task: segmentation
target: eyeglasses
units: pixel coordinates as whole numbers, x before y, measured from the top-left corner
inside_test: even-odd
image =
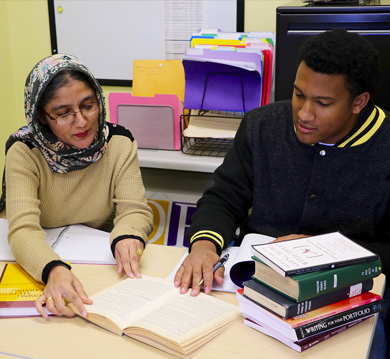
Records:
[[[52,120],[57,122],[57,124],[62,125],[68,124],[74,120],[76,116],[76,114],[80,112],[84,117],[86,117],[95,113],[99,110],[99,103],[98,101],[96,102],[92,102],[82,106],[79,111],[73,112],[68,112],[64,114],[54,117],[50,116],[42,107],[42,111]]]

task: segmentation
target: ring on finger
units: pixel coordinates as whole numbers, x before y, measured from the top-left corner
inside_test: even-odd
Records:
[[[136,251],[137,255],[138,253],[141,257],[143,253],[143,250],[140,248]]]
[[[53,298],[52,297],[48,297],[47,299],[46,297],[46,304],[49,300],[53,300]]]

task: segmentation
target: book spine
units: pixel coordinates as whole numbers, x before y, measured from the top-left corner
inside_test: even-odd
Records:
[[[286,308],[286,315],[283,319],[287,319],[298,316],[311,311],[315,310],[333,303],[341,301],[352,297],[357,295],[352,295],[351,294],[353,286],[348,286],[332,292],[328,293],[309,299],[303,301],[297,302]],[[359,290],[358,295],[365,293],[369,291],[373,288],[373,279],[370,279],[361,283],[361,290]]]
[[[294,279],[298,281],[299,289],[299,294],[298,298],[294,298],[298,301],[302,301],[316,297],[326,293],[333,292],[340,288],[348,287],[353,284],[377,277],[381,273],[382,265],[380,259],[372,262],[361,263],[356,265],[343,267],[328,271],[317,272],[316,273],[302,275],[306,277],[295,276]]]
[[[361,307],[352,309],[315,322],[303,325],[298,327],[294,329],[298,340],[300,340],[333,328],[350,323],[350,322],[370,316],[385,309],[385,303],[384,299],[380,300],[380,301],[368,304]]]
[[[293,322],[291,323],[293,328],[318,321],[318,320],[328,318],[337,314],[342,313],[346,311],[359,308],[371,303],[378,302],[381,300],[381,296],[377,295],[376,297],[372,297],[363,299],[359,302],[355,303],[353,301],[344,307],[337,307],[338,302],[325,307],[324,308],[331,308],[331,311],[323,313],[319,313],[318,317],[313,318],[309,318],[305,320],[305,317],[298,319],[296,323]],[[320,312],[322,308],[320,308],[319,310]]]
[[[282,271],[281,274],[285,276],[301,275],[302,274],[311,273],[319,271],[328,270],[345,267],[346,266],[352,265],[369,262],[377,260],[380,257],[376,255],[376,256],[360,258],[352,259],[347,261],[343,261],[315,266],[299,269],[290,270]]]
[[[264,307],[275,314],[284,319],[289,319],[303,314],[329,305],[344,300],[349,299],[370,291],[373,287],[373,279],[369,279],[369,280],[339,289],[334,292],[324,294],[317,297],[299,302],[290,299],[285,296],[280,294],[279,291],[272,289],[265,285],[263,285],[258,281],[248,281],[244,283],[244,296],[255,302],[259,305]]]
[[[365,318],[360,319],[345,325],[343,325],[334,329],[335,330],[328,331],[322,335],[320,334],[316,336],[314,336],[312,340],[309,336],[309,338],[304,339],[301,341],[294,342],[299,346],[300,346],[301,351],[307,350],[315,345],[320,343],[356,325],[368,318],[369,317],[365,317]],[[304,344],[302,343],[300,342],[304,342]]]

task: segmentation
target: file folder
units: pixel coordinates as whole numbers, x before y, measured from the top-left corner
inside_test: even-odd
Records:
[[[238,53],[240,52],[218,51],[206,49],[188,49],[187,54],[183,59],[183,63],[185,74],[185,91],[184,108],[189,109],[216,110],[229,111],[237,111],[246,112],[261,105],[261,88],[262,74],[261,57],[257,54],[248,52]]]
[[[139,148],[169,150],[180,150],[180,117],[183,113],[183,106],[177,95],[156,95],[152,97],[134,96],[129,93],[110,93],[108,97],[109,101],[110,121],[121,125],[129,129],[137,142]]]
[[[133,65],[133,87],[132,92],[134,96],[153,96],[157,94],[170,94],[177,95],[181,101],[184,101],[184,91],[185,85],[184,83],[185,79],[183,66],[181,60],[134,60]]]

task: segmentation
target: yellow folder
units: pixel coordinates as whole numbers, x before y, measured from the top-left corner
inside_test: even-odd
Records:
[[[181,60],[134,60],[133,75],[133,96],[143,96],[152,97],[157,94],[164,94],[177,95],[180,100],[184,102],[184,98],[185,78],[183,66]]]

